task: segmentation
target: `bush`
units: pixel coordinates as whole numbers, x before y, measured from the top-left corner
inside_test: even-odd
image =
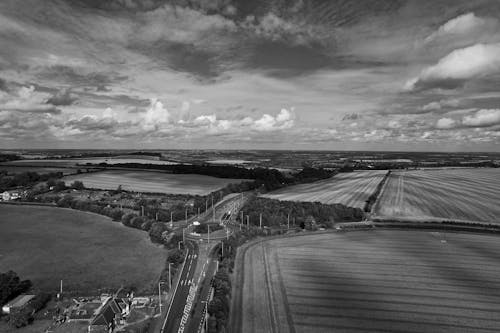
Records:
[[[78,190],[83,190],[85,188],[83,182],[76,180],[69,186],[72,188]]]
[[[54,186],[54,190],[55,192],[59,192],[64,190],[68,188],[66,186],[64,182],[65,181],[56,181]]]

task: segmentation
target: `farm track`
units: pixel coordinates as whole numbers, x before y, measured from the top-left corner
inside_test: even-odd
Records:
[[[454,170],[417,170],[392,172],[374,208],[374,215],[378,218],[412,218],[416,219],[435,218],[449,219],[460,221],[473,221],[498,223],[500,214],[500,169],[456,169]]]
[[[250,275],[253,287],[243,289],[240,312],[250,314],[241,322],[244,332],[257,331],[253,325],[262,325],[262,318],[252,316],[255,307],[274,304],[276,321],[282,325],[280,332],[457,332],[497,332],[500,325],[500,268],[497,263],[500,258],[500,237],[480,234],[390,230],[377,230],[348,233],[330,233],[270,240],[255,246],[248,246],[242,255],[245,259],[245,288]],[[261,290],[267,288],[268,299],[254,302],[267,293]],[[276,302],[277,289],[283,296],[281,302]],[[280,311],[286,311],[287,321],[279,316]],[[284,329],[286,323],[293,326]]]

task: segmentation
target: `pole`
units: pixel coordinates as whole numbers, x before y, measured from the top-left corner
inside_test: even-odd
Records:
[[[186,244],[184,243],[185,241],[185,228],[181,229],[183,230],[183,244]]]
[[[144,206],[141,206],[141,210],[142,214],[141,216],[144,216]]]
[[[169,261],[169,290],[171,290],[171,264]]]
[[[259,222],[259,226],[261,230],[262,228],[262,212],[260,215]]]
[[[288,214],[287,221],[287,227],[289,230],[290,226],[290,214]]]
[[[198,213],[197,214],[199,219],[200,213],[200,208],[199,206],[197,210]]]
[[[206,225],[208,226],[208,245],[210,242],[210,225]]]
[[[208,199],[206,199],[206,204],[205,213],[208,209]]]
[[[188,216],[187,213],[187,208],[186,206],[185,213],[185,219],[187,224],[188,217],[186,216]]]
[[[158,284],[158,288],[159,302],[159,311],[161,316],[161,306],[162,308],[161,301],[161,280]]]
[[[241,212],[241,217],[240,224],[240,228],[241,230],[241,225],[243,222],[244,217],[243,212],[242,210]]]
[[[156,212],[156,221],[158,221],[158,212]]]
[[[205,304],[205,332],[208,332],[208,317],[207,319],[208,315],[208,300]]]
[[[178,250],[180,250],[180,244],[181,242],[179,240],[178,245]]]
[[[170,224],[171,229],[173,226],[173,211],[171,211],[170,217],[171,215]]]
[[[221,242],[222,256],[223,258],[224,256],[224,244],[225,243]]]
[[[245,216],[247,217],[247,230],[249,227],[249,215]]]
[[[212,197],[212,204],[213,216],[213,220],[215,223],[215,210],[213,200],[213,195]]]
[[[61,278],[60,283],[60,294],[62,298],[63,288],[63,281]]]

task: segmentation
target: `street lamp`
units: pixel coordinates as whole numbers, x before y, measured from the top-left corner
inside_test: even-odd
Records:
[[[159,281],[158,285],[159,301],[159,308],[160,316],[162,311],[161,308],[162,307],[161,300],[161,285],[167,283],[163,281]],[[169,265],[170,267],[170,264]]]

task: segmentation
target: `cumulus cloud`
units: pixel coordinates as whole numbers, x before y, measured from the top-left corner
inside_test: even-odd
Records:
[[[162,125],[169,123],[170,119],[170,113],[164,106],[162,102],[155,98],[150,100],[150,105],[146,111],[143,115],[143,120],[144,128],[149,129],[154,129]]]
[[[454,119],[450,118],[442,118],[438,120],[436,124],[436,128],[441,129],[448,129],[455,128],[457,125],[456,121]]]
[[[456,50],[444,57],[436,64],[425,69],[416,77],[406,82],[405,86],[405,90],[413,90],[435,88],[453,89],[461,86],[468,80],[488,75],[488,74],[497,73],[500,69],[500,44],[477,44],[472,46]]]
[[[275,117],[268,114],[265,114],[259,119],[254,122],[253,126],[256,130],[263,131],[267,131],[279,129],[284,129],[292,127],[294,123],[294,118],[292,113],[286,109],[281,109],[280,113]]]
[[[500,124],[500,109],[483,109],[478,111],[472,115],[464,116],[462,121],[463,125],[471,127],[487,127],[495,125]]]
[[[13,95],[5,93],[0,94],[0,111],[12,111],[36,113],[45,113],[58,114],[62,111],[51,104],[47,104],[47,94],[35,91],[35,87],[31,86],[27,87],[23,86]]]
[[[429,103],[422,106],[420,110],[424,112],[440,111],[441,110],[445,108],[458,107],[460,104],[460,100],[456,99],[442,99],[444,100],[434,101]]]

